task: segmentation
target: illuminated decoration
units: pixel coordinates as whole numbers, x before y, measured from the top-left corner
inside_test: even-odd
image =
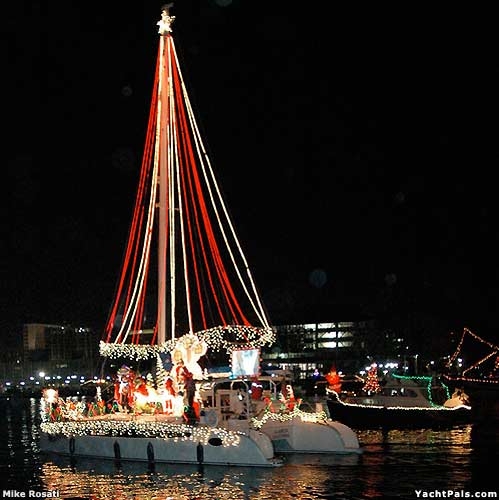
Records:
[[[432,389],[431,391],[433,377],[429,376],[407,376],[395,374],[392,374],[392,377],[396,379],[407,380],[412,380],[417,382],[422,385],[426,384],[427,398],[432,406],[441,408],[441,405],[434,403],[432,395]],[[449,389],[447,385],[442,383],[441,384],[445,391],[445,398],[448,399],[450,398],[450,393]]]
[[[255,429],[261,429],[264,424],[269,420],[281,422],[287,422],[293,420],[294,418],[298,418],[305,422],[318,423],[327,421],[327,415],[325,411],[315,412],[305,412],[299,409],[299,405],[294,406],[293,411],[274,411],[271,409],[271,405],[268,405],[260,418],[256,417],[251,417],[251,423]]]
[[[451,377],[454,381],[471,382],[493,384],[499,384],[499,347],[485,340],[469,330],[468,328],[464,328],[460,341],[454,353],[449,359],[447,363],[447,368],[450,368],[452,365],[462,353],[466,338],[469,337],[488,347],[491,351],[463,370],[461,376]],[[494,366],[491,372],[486,374],[486,379],[483,375],[473,375],[472,372],[484,367],[485,362],[495,357]]]
[[[158,354],[156,358],[156,384],[157,388],[163,390],[167,388],[167,381],[169,382],[168,385],[171,386],[172,382],[171,377],[169,377],[169,372],[165,368],[162,360],[160,355]]]
[[[51,388],[47,388],[43,390],[43,396],[47,403],[50,404],[56,403],[58,399],[58,391],[55,389]]]
[[[458,407],[447,407],[440,405],[436,405],[428,407],[422,406],[421,407],[415,406],[403,406],[395,405],[388,407],[381,405],[368,404],[356,403],[350,403],[345,401],[341,401],[344,406],[358,407],[362,407],[368,409],[393,410],[399,410],[411,412],[416,411],[421,411],[425,412],[434,411],[438,412],[447,411],[454,411],[464,407],[470,409],[469,405],[462,405]]]
[[[331,396],[327,401],[329,414],[337,420],[347,422],[357,429],[421,429],[445,426],[466,425],[472,423],[472,412],[466,394],[462,391],[456,391],[449,399],[449,391],[447,386],[442,383],[441,379],[429,376],[411,376],[392,373],[386,379],[380,392],[375,394],[365,394],[355,395],[345,394],[342,399],[334,390],[330,392]],[[445,399],[442,404],[437,404],[433,399],[433,390],[440,400]]]
[[[86,405],[81,401],[76,401],[72,398],[68,398],[65,400],[59,397],[56,390],[50,388],[44,389],[40,407],[41,419],[44,422],[50,422],[76,420],[83,418],[84,414],[87,409]],[[91,416],[94,411],[90,411]],[[95,410],[96,412],[101,410]]]
[[[432,395],[432,385],[433,377],[429,376],[409,376],[392,373],[391,376],[396,379],[412,381],[416,382],[420,385],[426,387],[427,396],[426,396],[430,404],[430,407],[424,406],[419,407],[415,406],[399,406],[391,405],[389,409],[413,411],[414,410],[425,410],[423,411],[436,410],[440,411],[447,410],[455,410],[457,407],[446,407],[434,402]],[[382,405],[355,403],[351,403],[347,401],[342,401],[342,404],[346,406],[350,406],[380,409],[387,409],[387,407]],[[444,388],[446,401],[451,398],[449,388],[446,384],[442,383],[441,382],[441,386]],[[463,404],[459,406],[469,408],[469,405]]]
[[[174,18],[168,14],[171,4],[163,6],[161,19],[158,23],[160,35],[149,118],[138,189],[120,275],[100,348],[100,355],[113,358],[123,357],[140,361],[174,349],[176,339],[196,334],[198,341],[217,351],[222,349],[230,353],[233,348],[253,348],[273,344],[275,336],[239,240],[198,128],[179,64],[171,27]],[[154,315],[149,299],[156,296],[157,308]],[[151,272],[152,263],[157,263],[156,273]],[[149,317],[155,323],[146,326]],[[150,326],[151,338],[145,338]],[[149,288],[155,286],[154,294]]]
[[[373,363],[369,369],[367,374],[365,383],[362,389],[369,394],[375,394],[381,391],[381,387],[378,380],[378,371],[377,364]]]
[[[47,388],[41,401],[40,413],[42,422],[41,431],[53,435],[63,435],[67,437],[91,435],[98,436],[156,437],[163,439],[184,440],[189,440],[206,444],[209,438],[215,436],[220,438],[224,446],[237,446],[240,441],[241,432],[230,431],[222,428],[214,428],[193,425],[177,422],[170,422],[143,420],[135,415],[127,415],[122,413],[118,415],[106,414],[106,409],[102,401],[86,405],[81,401],[75,401],[71,398],[64,400],[56,395],[57,391]]]
[[[175,16],[170,16],[168,8],[170,6],[165,5],[162,12],[161,20],[157,22],[158,27],[158,33],[161,35],[166,35],[172,32],[171,25],[175,19]]]
[[[325,378],[328,383],[328,387],[330,390],[334,390],[335,392],[340,393],[342,385],[340,376],[337,372],[335,367],[333,365],[330,370],[325,376]]]
[[[201,357],[207,353],[207,345],[204,341],[199,339],[195,334],[188,334],[183,336],[176,342],[175,347],[171,353],[172,359],[175,363],[181,359],[186,368],[195,379],[201,379],[203,375],[202,370],[198,362]]]
[[[67,437],[84,436],[142,437],[178,441],[191,441],[207,445],[209,439],[214,436],[220,438],[223,446],[238,446],[240,442],[240,436],[244,433],[227,430],[222,428],[211,428],[203,426],[196,426],[182,423],[156,422],[133,420],[94,420],[59,422],[45,422],[41,424],[41,431],[51,435],[63,435]]]
[[[216,352],[225,351],[229,356],[233,349],[256,348],[274,344],[276,339],[275,331],[271,327],[265,328],[241,325],[237,326],[214,327],[207,330],[198,332],[195,334],[200,342],[204,342],[212,349]],[[178,339],[171,339],[160,345],[139,344],[107,343],[103,341],[100,342],[100,355],[106,357],[113,359],[123,358],[137,361],[144,360],[155,357],[161,353],[171,352],[174,348]],[[230,341],[225,337],[235,337],[235,341]]]

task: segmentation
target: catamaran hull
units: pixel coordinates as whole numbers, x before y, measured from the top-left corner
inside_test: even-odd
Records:
[[[329,420],[322,422],[306,422],[296,418],[286,422],[272,421],[267,421],[262,427],[262,431],[266,433],[272,440],[276,453],[334,453],[338,454],[357,453],[362,453],[357,436],[354,431],[347,426],[339,422]]]
[[[150,437],[104,436],[92,436],[88,435],[69,437],[62,435],[52,435],[42,432],[40,436],[40,447],[42,452],[66,456],[129,461],[140,461],[152,463],[172,463],[218,465],[275,467],[283,464],[282,459],[274,457],[273,445],[269,438],[261,433],[254,433],[251,437],[242,434],[238,445],[222,446],[219,439],[210,439],[207,443],[203,444],[188,440],[185,441]]]

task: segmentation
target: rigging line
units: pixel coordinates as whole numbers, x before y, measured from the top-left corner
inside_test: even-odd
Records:
[[[140,227],[135,227],[134,231],[136,246],[134,253],[134,257],[129,278],[130,291],[127,294],[127,302],[124,310],[121,327],[117,335],[115,342],[125,342],[132,327],[136,314],[137,306],[140,296],[138,299],[138,290],[144,290],[144,264],[147,270],[148,262],[144,263],[144,250],[147,246],[147,237],[150,232],[147,228],[150,222],[147,222],[143,235],[143,240],[141,239],[142,229],[142,223],[144,219],[144,212],[142,207],[140,219]],[[151,159],[149,151],[149,159],[148,172],[150,169]],[[137,266],[137,258],[140,254],[140,264]],[[122,337],[123,331],[127,331],[126,335]],[[149,213],[148,219],[150,219],[150,208]],[[150,197],[149,205],[152,203]]]
[[[131,326],[136,316],[137,311],[141,296],[143,292],[145,284],[145,278],[147,274],[147,270],[149,263],[149,252],[152,235],[152,231],[154,220],[154,198],[151,193],[151,202],[149,207],[148,220],[146,227],[146,232],[139,265],[139,268],[131,298],[130,305],[126,312],[119,334],[121,336],[126,326],[129,325],[123,339],[124,343],[128,337],[131,330],[132,330]],[[154,195],[156,190],[154,189]]]
[[[220,258],[220,255],[214,234],[208,219],[206,207],[203,203],[201,207],[204,213],[205,225],[209,231],[208,231],[210,246],[215,257],[215,266],[220,282],[225,287],[223,287],[227,302],[229,304],[237,304],[231,285],[227,278],[227,274],[225,273],[223,263]],[[200,162],[201,168],[212,206],[217,218],[218,225],[225,243],[225,245],[233,263],[233,267],[246,294],[249,297],[244,283],[241,279],[239,269],[235,261],[233,252],[226,236],[225,232],[212,192],[211,187],[204,168],[199,151],[198,137],[194,136]],[[230,290],[233,301],[232,303],[228,300],[227,294]],[[192,119],[192,115],[188,116],[191,120],[193,132],[195,128],[194,123]],[[239,313],[243,316],[242,310],[238,307]],[[185,97],[186,101],[189,98]],[[254,304],[252,304],[254,309]]]
[[[172,340],[175,338],[176,322],[176,249],[175,244],[176,226],[175,213],[177,208],[173,194],[175,189],[174,168],[175,158],[171,146],[173,130],[171,128],[175,126],[172,122],[174,110],[171,93],[172,93],[171,78],[171,60],[169,48],[172,42],[172,38],[168,35],[166,48],[163,44],[162,57],[167,59],[168,66],[163,62],[165,69],[167,68],[167,76],[161,86],[167,107],[167,131],[166,136],[168,140],[167,148],[161,151],[166,161],[166,167],[162,173],[167,175],[167,185],[163,182],[160,184],[163,189],[167,187],[168,191],[168,206],[163,207],[167,210],[168,230],[169,239],[167,248],[164,251],[169,255],[170,303],[170,336]]]
[[[180,233],[183,264],[183,271],[185,287],[185,299],[187,308],[189,333],[193,333],[194,330],[190,289],[190,282],[188,272],[186,238],[186,230],[184,221],[181,184],[182,180],[181,173],[181,162],[179,153],[178,130],[178,125],[176,120],[177,114],[177,109],[175,99],[175,82],[174,84],[175,75],[171,66],[172,59],[170,56],[170,92],[169,96],[172,110],[171,115],[173,131],[172,129],[172,136],[174,159],[174,165],[176,176],[176,186],[177,192],[180,227]],[[170,52],[174,40],[169,45]]]
[[[201,256],[205,264],[208,274],[210,273],[209,267],[206,260],[206,255],[204,251],[204,244],[199,227],[196,203],[191,199],[193,215],[191,215],[188,193],[193,191],[192,184],[191,173],[188,167],[189,163],[188,153],[184,144],[183,151],[184,160],[182,167],[185,171],[185,176],[182,177],[183,200],[184,198],[188,234],[191,251],[191,255],[194,279],[198,300],[198,305],[200,310],[202,327],[206,329],[206,319],[204,302],[202,299],[200,273],[196,256],[196,252],[194,239],[193,228],[197,231],[199,244],[201,247]],[[185,117],[183,112],[180,121],[181,127],[185,128]]]
[[[499,350],[499,347],[483,339],[477,335],[475,334],[465,327],[464,330],[463,337],[465,332],[466,333],[467,333],[473,337],[480,342],[485,344],[489,346],[492,349]]]
[[[169,48],[172,39],[170,35],[161,37],[161,66],[164,70],[160,84],[161,94],[161,110],[158,114],[159,126],[167,128],[162,136],[167,138],[167,142],[161,141],[159,153],[160,169],[160,201],[159,208],[160,212],[159,231],[161,238],[158,275],[159,284],[158,297],[158,339],[166,341],[166,327],[165,308],[167,304],[170,309],[170,323],[168,328],[172,341],[175,337],[176,299],[175,291],[176,287],[175,262],[176,249],[174,245],[175,237],[175,200],[172,194],[174,190],[174,177],[172,172],[174,159],[170,145],[172,133],[172,115],[171,82],[171,59],[169,55]],[[166,276],[170,276],[169,291],[170,300],[166,302],[167,291],[166,286]],[[166,265],[167,259],[170,273],[167,273]]]
[[[225,304],[228,308],[233,322],[239,321],[237,317],[236,310],[245,323],[248,323],[235,296],[230,282],[227,277],[217,242],[209,216],[202,187],[194,159],[192,146],[189,142],[189,151],[185,152],[189,155],[187,162],[193,167],[189,172],[193,175],[188,178],[192,184],[191,191],[197,193],[198,205],[195,204],[195,197],[192,198],[192,203],[195,210],[199,207],[205,229],[205,233],[201,232],[200,224],[197,228],[205,264],[205,268],[218,312],[224,325],[227,325],[217,292],[213,284],[213,280],[210,266],[206,258],[207,253],[204,247],[204,243],[203,234],[205,234],[210,252],[213,257],[214,270],[225,301]],[[199,218],[196,214],[196,223]],[[185,124],[185,114],[183,117]]]
[[[146,189],[141,192],[140,208],[140,217],[138,218],[139,224],[134,224],[134,239],[135,243],[133,253],[133,260],[129,266],[130,269],[128,281],[128,287],[126,295],[126,300],[122,310],[127,311],[131,306],[133,295],[133,286],[137,278],[137,268],[138,270],[137,260],[140,255],[141,247],[141,237],[143,229],[144,219],[144,208],[143,199]]]
[[[228,213],[212,168],[210,161],[203,144],[195,119],[194,115],[179,65],[175,46],[172,39],[172,48],[176,62],[176,66],[179,74],[185,101],[187,106],[189,118],[195,135],[195,142],[203,173],[217,220],[236,273],[243,288],[255,312],[264,326],[268,327],[269,323],[248,264]],[[203,158],[204,158],[220,203],[234,241],[245,268],[254,296],[251,295],[236,263],[231,246],[228,241],[225,230],[218,212],[217,206],[214,199],[210,183],[206,173]],[[253,301],[256,300],[257,306]]]
[[[178,73],[175,82],[177,95],[179,114],[179,126],[181,127],[184,138],[183,145],[183,153],[185,174],[182,178],[184,194],[184,201],[187,215],[190,216],[188,208],[190,201],[193,211],[193,218],[202,258],[210,287],[218,312],[224,323],[222,308],[214,284],[210,265],[207,259],[208,252],[206,251],[204,233],[208,237],[211,227],[209,219],[206,214],[203,192],[197,175],[196,164],[193,153],[190,130],[193,130],[187,125],[184,103],[181,90],[178,87]],[[199,305],[202,311],[203,318],[205,318],[204,312],[204,306],[199,281],[199,275],[192,230],[190,233],[192,253],[192,263],[194,275],[196,279]],[[201,210],[203,216],[205,232],[202,231],[200,223],[201,217],[197,210]],[[211,243],[212,253],[216,258],[218,255],[216,244]],[[203,319],[203,327],[206,328],[205,319]],[[190,198],[187,192],[193,193]],[[188,185],[184,181],[187,177]],[[193,195],[197,193],[197,198]],[[188,227],[192,227],[192,223]],[[215,238],[211,238],[209,242]]]
[[[191,128],[194,134],[198,156],[202,167],[202,157],[199,150],[199,132],[196,137],[196,126],[186,89],[181,76],[179,77],[182,82],[182,91],[189,113],[189,117],[191,124]],[[224,230],[218,213],[216,205],[214,202],[212,194],[210,192],[210,197],[215,213],[217,216],[219,226],[224,237],[225,243],[228,250],[237,273],[240,274],[236,264],[229,244],[224,234]],[[219,264],[216,268],[218,271],[221,285],[225,283],[225,290],[231,289],[230,283],[228,283],[226,278],[222,278],[221,274],[223,267],[217,259]],[[203,168],[205,182],[209,192],[212,191]],[[216,245],[216,241],[213,237],[211,240],[211,246],[214,251],[217,249]],[[234,304],[238,304],[237,303],[233,294]],[[177,69],[180,74],[180,71],[177,64]],[[218,256],[220,254],[216,253],[214,254]],[[230,305],[230,301],[226,301]],[[242,311],[239,312],[242,316]],[[208,223],[206,227],[209,227]],[[244,289],[244,282],[243,287]]]
[[[201,232],[199,226],[199,221],[196,204],[194,203],[194,199],[189,200],[188,193],[193,191],[191,173],[189,168],[190,162],[189,153],[185,144],[188,138],[185,122],[185,117],[179,104],[179,125],[181,129],[181,134],[187,135],[183,147],[182,155],[178,155],[184,160],[181,163],[181,168],[185,173],[181,178],[184,204],[185,206],[186,227],[191,251],[191,260],[188,262],[186,256],[185,265],[188,269],[190,261],[192,265],[195,285],[201,317],[201,323],[206,329],[206,321],[204,301],[202,299],[200,279],[200,271],[196,257],[195,243],[194,238],[193,227],[196,232],[199,244],[201,247],[201,258],[203,259],[208,275],[210,272],[209,268],[204,250],[204,244]],[[191,215],[190,205],[192,205],[193,214]]]
[[[122,342],[124,343],[128,337],[131,329],[128,325],[131,326],[136,315],[140,293],[143,293],[146,273],[149,263],[150,249],[154,223],[155,205],[157,189],[159,164],[158,159],[158,149],[156,146],[155,150],[152,174],[151,179],[151,188],[150,193],[146,227],[143,236],[143,243],[138,272],[135,280],[134,287],[131,298],[130,308],[128,308],[124,316],[122,324],[117,337],[121,338],[126,327],[126,333],[123,338]],[[157,125],[156,130],[156,144],[158,144],[158,136],[161,130]],[[161,104],[159,99],[157,103],[157,109]]]
[[[140,339],[140,333],[139,333],[143,326],[143,322],[145,306],[146,293],[150,266],[148,264],[145,270],[144,283],[144,287],[138,301],[138,310],[134,320],[133,329],[134,334],[133,339],[137,345]]]
[[[140,199],[142,195],[142,191],[140,191],[138,195],[135,211],[132,219],[132,223],[130,227],[128,243],[123,261],[121,274],[119,284],[115,296],[115,300],[111,314],[107,326],[107,340],[109,342],[117,312],[122,296],[124,292],[125,282],[128,283],[133,280],[135,265],[135,261],[137,250],[137,235],[140,234],[140,228],[143,215],[142,205]],[[124,307],[128,307],[130,291],[126,293],[126,299]]]
[[[150,159],[153,133],[155,129],[155,116],[154,111],[156,107],[157,99],[157,83],[159,72],[159,66],[157,62],[156,67],[152,96],[151,109],[149,114],[147,130],[145,142],[144,153],[142,160],[140,177],[133,217],[131,226],[120,279],[118,287],[115,296],[115,300],[106,329],[106,342],[110,341],[113,328],[119,304],[123,291],[127,269],[130,264],[130,256],[132,252],[132,242],[135,242],[137,237],[137,220],[143,221],[143,206],[142,201],[146,187],[149,174],[151,157]],[[133,272],[136,266],[132,266],[129,279],[133,281]]]
[[[141,206],[141,212],[139,222],[140,220],[139,226],[134,230],[136,231],[135,246],[133,254],[133,261],[130,265],[130,269],[131,269],[129,278],[128,287],[125,304],[122,310],[127,311],[131,306],[132,299],[133,293],[133,285],[136,279],[137,261],[140,254],[140,244],[141,246],[140,235],[142,234],[144,219],[144,208],[145,207]]]
[[[464,375],[469,372],[469,371],[474,369],[484,362],[492,357],[497,355],[497,351],[495,351],[490,353],[481,359],[471,366],[464,370],[463,370],[462,374]]]
[[[140,237],[143,220],[144,218],[142,201],[143,193],[143,189],[138,196],[138,200],[137,207],[140,209],[134,214],[133,221],[131,226],[129,244],[127,250],[119,290],[119,292],[116,297],[113,322],[116,315],[116,311],[123,293],[123,287],[125,278],[127,279],[128,285],[128,289],[124,306],[124,310],[127,310],[130,306],[132,290],[132,285],[135,279],[135,271],[137,267],[136,261],[140,245]],[[116,340],[119,341],[119,333]],[[133,256],[132,260],[129,258]]]
[[[175,86],[175,94],[177,97],[177,113],[179,118],[178,125],[181,128],[184,139],[182,142],[182,153],[181,158],[184,158],[184,162],[186,175],[181,177],[183,186],[185,186],[185,177],[189,179],[189,188],[191,192],[195,192],[192,186],[192,175],[196,181],[196,186],[197,198],[191,198],[192,207],[195,213],[194,220],[196,222],[197,232],[205,264],[205,269],[208,274],[209,281],[211,289],[219,314],[223,319],[223,314],[211,276],[210,266],[206,259],[206,252],[204,248],[204,243],[203,234],[200,227],[197,223],[200,219],[197,213],[197,205],[194,200],[198,199],[199,207],[204,215],[204,226],[206,230],[212,254],[215,258],[215,269],[225,297],[226,302],[232,311],[232,315],[235,319],[235,312],[232,304],[238,304],[232,292],[232,303],[229,299],[228,290],[232,291],[231,286],[224,273],[215,239],[212,232],[209,216],[208,218],[204,202],[203,190],[201,189],[194,159],[191,140],[193,127],[188,127],[185,112],[185,98],[182,99],[183,94],[179,84],[178,68],[174,66],[175,73],[173,78]],[[198,275],[196,262],[197,260],[194,251],[194,246],[190,246],[193,250],[192,259],[192,263],[198,286],[198,296],[200,293]],[[188,210],[189,204],[189,198],[186,193],[184,199],[185,209]],[[199,306],[203,310],[203,301],[201,296],[199,296]],[[239,308],[239,314],[243,316],[241,309]],[[188,268],[188,261],[186,260],[187,270]],[[187,192],[186,187],[183,192]],[[207,324],[203,323],[205,328]],[[192,239],[192,233],[190,235]]]
[[[471,336],[471,337],[480,342],[488,346],[495,351],[492,354],[499,352],[499,347],[483,339],[469,330],[469,329],[465,327],[457,347],[453,355],[449,359],[447,363],[448,368],[456,359],[460,353],[463,347],[464,342],[467,335]],[[479,361],[478,364],[474,365],[466,370],[467,371],[481,363],[487,359],[487,358]]]

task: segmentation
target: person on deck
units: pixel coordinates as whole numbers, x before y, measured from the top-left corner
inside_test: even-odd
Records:
[[[194,399],[196,391],[196,385],[192,374],[186,369],[184,373],[184,377],[185,397],[184,401],[185,407],[184,417],[188,423],[192,423],[197,420],[196,415],[194,409]]]

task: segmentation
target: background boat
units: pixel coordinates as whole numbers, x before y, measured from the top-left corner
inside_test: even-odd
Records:
[[[478,424],[491,421],[491,419],[499,420],[499,346],[481,337],[465,327],[455,350],[446,361],[442,376],[444,380],[451,388],[465,390],[469,397],[473,408],[473,420]]]
[[[366,386],[357,393],[338,393],[332,389],[328,391],[327,405],[331,417],[356,429],[373,429],[377,428],[390,429],[443,428],[469,424],[472,418],[471,408],[464,393],[450,394],[447,387],[432,377],[420,376],[401,376],[393,374],[376,387]]]

